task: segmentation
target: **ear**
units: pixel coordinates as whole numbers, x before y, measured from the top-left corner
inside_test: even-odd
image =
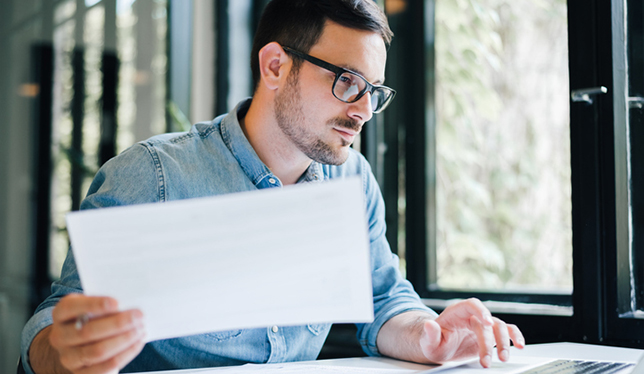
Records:
[[[290,60],[285,52],[277,42],[272,42],[265,45],[259,52],[259,68],[261,81],[268,89],[273,90],[278,88],[282,80],[287,77],[289,69],[288,70]]]

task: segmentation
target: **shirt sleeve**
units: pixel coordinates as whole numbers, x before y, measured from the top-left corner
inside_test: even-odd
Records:
[[[386,231],[384,201],[378,185],[365,159],[363,163],[362,176],[366,197],[366,205],[369,230],[372,273],[374,311],[374,322],[366,324],[357,324],[358,329],[357,336],[364,352],[371,356],[380,356],[376,342],[378,333],[383,325],[391,318],[403,312],[414,310],[421,310],[436,316],[435,312],[424,305],[408,280],[404,279],[399,270],[399,257],[392,253],[385,235]]]
[[[140,145],[136,145],[109,161],[99,170],[92,183],[88,193],[81,205],[81,209],[91,209],[103,207],[133,204],[159,201],[159,184],[156,177],[159,171],[152,156],[146,147]],[[38,307],[23,329],[21,337],[21,357],[26,373],[34,374],[28,355],[31,344],[36,335],[42,330],[53,323],[52,316],[52,310],[63,296],[73,293],[83,293],[73,254],[73,249],[69,249],[63,266],[60,279],[52,283],[51,294]]]

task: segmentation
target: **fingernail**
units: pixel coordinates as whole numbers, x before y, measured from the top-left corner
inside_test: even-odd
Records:
[[[481,365],[486,368],[490,367],[491,365],[491,356],[487,355],[481,359]]]
[[[508,351],[504,349],[505,350],[501,350],[498,355],[499,355],[499,358],[503,361],[507,361],[509,357],[509,353]]]

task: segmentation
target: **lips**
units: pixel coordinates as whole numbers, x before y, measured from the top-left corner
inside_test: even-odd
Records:
[[[354,142],[355,137],[358,133],[355,131],[344,128],[340,128],[334,127],[333,129],[338,132],[343,139],[350,143]]]

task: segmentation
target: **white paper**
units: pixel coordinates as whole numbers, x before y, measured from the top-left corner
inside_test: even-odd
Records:
[[[148,341],[232,329],[334,322],[369,322],[373,320],[373,307],[368,239],[363,190],[359,177],[320,183],[315,183],[204,198],[75,212],[68,214],[67,225],[81,282],[86,294],[109,296],[117,298],[121,310],[137,308],[143,312]]]
[[[215,368],[203,369],[174,370],[140,373],[141,374],[246,374],[251,373],[274,374],[299,374],[303,373],[310,374],[412,374],[419,374],[418,370],[400,369],[376,368],[370,367],[366,368],[347,366],[329,366],[312,364],[304,365],[276,364],[246,364],[241,366],[219,367]]]
[[[459,361],[449,362],[442,365],[424,365],[381,357],[361,357],[357,358],[351,358],[311,361],[264,364],[248,364],[236,366],[190,369],[149,372],[156,374],[248,374],[252,373],[273,374],[297,374],[301,373],[314,374],[333,374],[337,373],[352,374],[433,374],[444,370],[448,373],[453,369],[475,361],[478,362],[478,357]],[[479,364],[479,370],[483,369]]]

